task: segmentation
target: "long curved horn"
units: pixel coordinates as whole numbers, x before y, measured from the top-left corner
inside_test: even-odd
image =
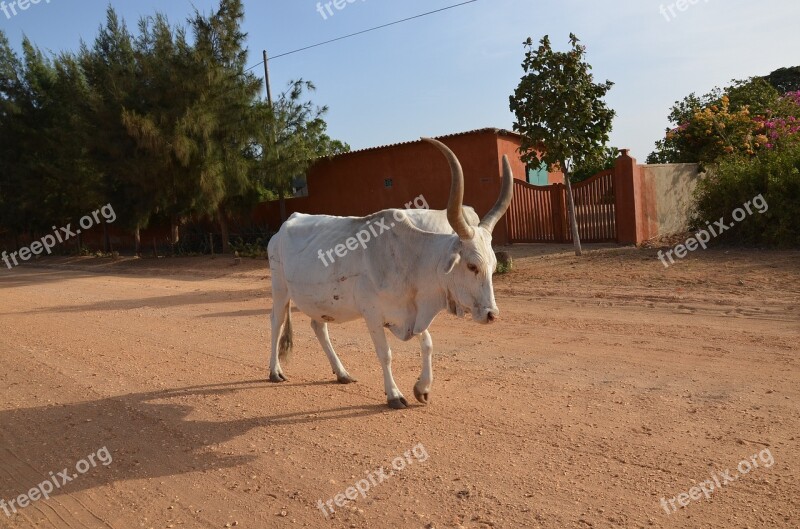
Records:
[[[506,212],[509,207],[513,197],[513,177],[512,170],[508,158],[505,154],[503,157],[503,180],[499,198],[493,207],[480,222],[480,226],[485,228],[491,233],[499,220]]]
[[[445,156],[449,162],[451,173],[451,186],[447,209],[447,216],[449,223],[461,240],[472,239],[474,236],[474,229],[466,222],[462,209],[463,203],[464,185],[463,170],[455,154],[444,144],[436,140],[429,138],[422,138],[422,140],[431,144],[438,148]]]

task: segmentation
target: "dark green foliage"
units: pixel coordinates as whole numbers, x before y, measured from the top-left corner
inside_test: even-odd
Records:
[[[760,78],[753,78],[748,80],[734,80],[731,85],[725,89],[724,93],[728,96],[730,106],[733,111],[738,111],[747,108],[751,115],[763,115],[772,110],[779,101],[782,94],[766,81]]]
[[[763,78],[765,80],[771,84],[776,90],[782,94],[795,91],[800,91],[800,66],[796,66],[794,67],[787,67],[776,70]]]
[[[10,46],[5,34],[0,30],[0,236],[5,229],[18,233],[24,228],[24,204],[20,193],[24,189],[22,176],[18,168],[21,157],[21,140],[20,133],[22,124],[20,120],[23,87],[21,78],[23,71],[21,62]]]
[[[304,99],[305,94],[314,91],[314,84],[301,79],[290,83],[286,91],[281,93],[266,124],[260,131],[259,139],[262,151],[269,154],[261,158],[259,166],[265,178],[265,185],[286,197],[290,193],[292,180],[296,177],[304,174],[315,158],[331,156],[350,151],[349,145],[330,138],[326,133],[327,125],[323,118],[328,109],[324,107],[317,107],[311,102]]]
[[[586,162],[580,167],[575,170],[571,176],[572,183],[582,182],[603,171],[614,168],[616,161],[620,154],[619,149],[615,147],[606,147],[603,151],[602,155]]]
[[[274,190],[281,200],[292,195],[292,183],[295,178],[303,175],[316,158],[331,156],[349,151],[350,147],[345,143],[330,138],[326,133],[327,125],[323,118],[328,107],[318,107],[304,99],[305,94],[314,90],[314,84],[301,80],[290,82],[286,91],[281,94],[271,109],[265,104],[258,109],[264,119],[256,137],[255,151],[260,155],[254,156],[256,160],[255,169],[256,176],[265,188]]]
[[[769,206],[764,214],[755,213],[747,217],[721,236],[719,242],[726,243],[791,247],[800,247],[800,145],[796,144],[784,150],[764,151],[755,157],[733,156],[723,159],[699,185],[696,193],[697,211],[694,222],[698,228],[723,218],[730,224],[732,212],[760,194]]]
[[[502,251],[495,253],[497,261],[497,266],[495,272],[496,274],[501,275],[508,273],[513,269],[513,259],[508,252]]]
[[[112,204],[118,216],[118,226],[136,233],[154,222],[172,222],[172,251],[188,250],[177,245],[180,226],[191,220],[214,219],[219,222],[226,247],[229,218],[247,214],[262,200],[286,194],[287,175],[302,175],[314,158],[348,150],[348,146],[330,139],[325,133],[324,110],[302,100],[303,89],[312,85],[297,81],[272,110],[260,97],[262,81],[247,69],[246,35],[241,30],[244,13],[242,0],[222,0],[208,16],[195,12],[185,26],[171,24],[161,13],[141,19],[134,35],[111,7],[92,44],[82,43],[78,53],[47,56],[25,39],[20,58],[12,50],[4,33],[0,32],[0,238],[10,241],[20,234],[33,234],[72,222],[106,203]],[[200,240],[191,242],[192,249],[206,244]]]
[[[106,26],[101,27],[92,48],[82,47],[80,56],[81,64],[91,88],[89,107],[93,115],[92,130],[89,140],[90,155],[103,175],[104,191],[108,202],[114,204],[122,227],[132,230],[146,227],[152,214],[157,208],[159,182],[149,167],[149,159],[138,148],[135,140],[129,133],[122,119],[124,112],[144,112],[147,105],[147,99],[142,97],[133,40],[124,23],[119,20],[113,9],[108,7]]]

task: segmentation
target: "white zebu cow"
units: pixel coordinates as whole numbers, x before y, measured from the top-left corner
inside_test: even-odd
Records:
[[[493,228],[509,207],[513,191],[511,168],[507,158],[503,157],[503,180],[500,198],[481,222],[472,208],[463,207],[463,171],[451,149],[436,140],[424,139],[442,151],[449,161],[451,172],[451,191],[446,211],[388,209],[366,217],[337,217],[294,213],[270,241],[268,247],[272,278],[272,351],[270,363],[270,382],[286,381],[280,362],[287,358],[292,348],[291,301],[312,320],[312,327],[340,383],[355,382],[341,363],[330,342],[326,323],[341,323],[363,318],[366,322],[383,370],[385,390],[389,406],[396,409],[406,408],[408,403],[395,384],[391,369],[392,354],[385,332],[386,328],[404,342],[419,335],[422,348],[422,373],[414,387],[416,400],[427,404],[432,384],[432,341],[427,328],[442,309],[460,316],[471,312],[473,320],[486,324],[494,322],[499,313],[494,296],[492,278],[497,262],[491,245]],[[378,236],[326,266],[318,258],[318,251],[335,247],[370,226]]]

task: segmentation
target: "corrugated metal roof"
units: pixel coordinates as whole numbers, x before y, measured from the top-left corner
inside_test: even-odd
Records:
[[[456,137],[484,133],[493,133],[499,136],[507,136],[522,137],[517,133],[504,129],[488,127],[487,128],[477,129],[435,137],[435,139],[440,140]],[[332,158],[366,152],[399,146],[412,144],[421,142],[422,141],[419,139],[414,140],[365,148],[348,152],[330,158]]]

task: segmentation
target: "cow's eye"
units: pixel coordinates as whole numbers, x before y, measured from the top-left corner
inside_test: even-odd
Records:
[[[468,270],[469,270],[476,274],[480,271],[479,270],[477,266],[473,264],[468,264]]]

